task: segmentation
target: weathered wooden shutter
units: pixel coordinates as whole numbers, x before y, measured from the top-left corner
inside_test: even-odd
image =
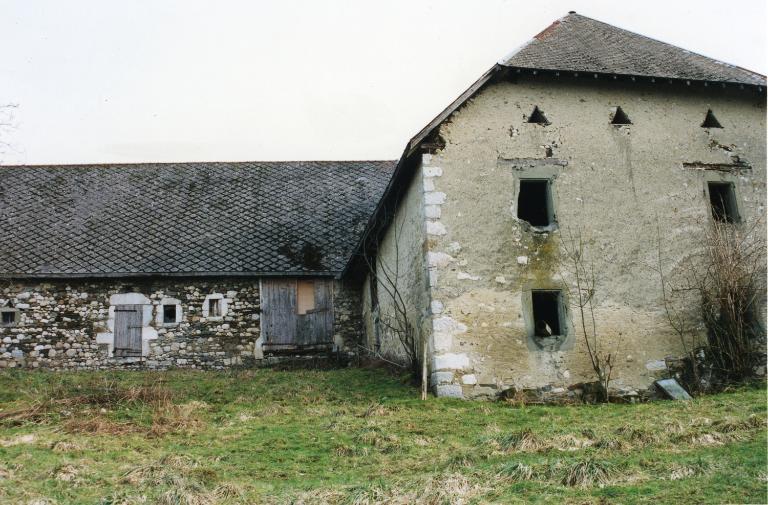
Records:
[[[264,345],[279,346],[288,346],[296,344],[296,281],[291,279],[265,279],[262,284],[262,332],[264,336]]]
[[[333,304],[332,281],[324,279],[314,279],[314,308],[303,314],[298,313],[297,299],[298,281],[294,279],[265,279],[262,283],[262,331],[265,349],[287,350],[321,346],[329,346],[333,344]]]
[[[141,337],[142,329],[143,305],[120,305],[115,307],[114,342],[114,354],[117,356],[140,356],[142,353],[142,342]]]

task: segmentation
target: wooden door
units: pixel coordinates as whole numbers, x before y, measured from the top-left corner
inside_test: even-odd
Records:
[[[262,333],[264,337],[264,345],[268,349],[303,349],[315,347],[329,346],[333,345],[333,304],[332,281],[325,279],[267,279],[262,282]]]
[[[143,305],[120,305],[115,307],[114,340],[114,352],[115,356],[140,356],[142,353],[142,342],[141,337],[142,329],[143,309]]]

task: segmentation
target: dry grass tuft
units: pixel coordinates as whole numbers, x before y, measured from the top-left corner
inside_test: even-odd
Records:
[[[51,445],[51,451],[61,453],[71,452],[75,452],[84,450],[84,447],[80,444],[76,442],[70,441],[57,441]]]
[[[159,437],[169,433],[190,432],[202,428],[203,422],[199,415],[202,411],[207,410],[209,406],[205,402],[193,401],[181,405],[169,404],[156,407],[153,413],[152,420],[152,425],[148,434],[152,436]]]
[[[594,445],[594,441],[586,438],[577,437],[571,434],[567,434],[556,437],[551,445],[554,448],[561,451],[575,451],[590,447]]]
[[[85,417],[78,416],[68,420],[62,425],[63,431],[70,434],[116,435],[125,435],[144,431],[142,428],[134,424],[125,422],[116,422],[100,415],[94,417]]]
[[[71,482],[76,480],[80,472],[75,466],[71,465],[63,465],[56,468],[52,473],[52,477],[56,480],[66,482]]]
[[[498,442],[500,449],[506,452],[519,451],[539,451],[547,448],[549,445],[542,441],[529,429],[510,433],[496,437],[496,441]]]
[[[499,475],[502,478],[506,478],[515,481],[528,481],[534,479],[535,472],[532,466],[517,462],[513,462],[505,465],[502,468]]]
[[[589,487],[595,485],[604,485],[610,482],[610,481],[616,473],[615,468],[608,462],[588,458],[577,462],[568,467],[562,480],[562,484],[573,487]]]

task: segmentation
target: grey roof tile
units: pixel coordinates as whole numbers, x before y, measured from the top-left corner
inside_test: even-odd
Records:
[[[534,37],[531,41],[501,63],[507,67],[638,76],[743,84],[760,86],[765,85],[766,76],[729,64],[571,12]]]
[[[393,172],[394,161],[184,163],[117,165],[23,166],[0,166],[0,275],[4,276],[169,274],[340,273]]]

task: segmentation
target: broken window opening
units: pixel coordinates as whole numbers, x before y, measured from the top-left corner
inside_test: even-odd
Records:
[[[303,315],[315,309],[315,288],[314,281],[301,280],[297,282],[297,312],[299,315]]]
[[[221,317],[221,308],[220,299],[208,299],[208,317]]]
[[[521,179],[518,197],[518,218],[527,222],[534,227],[548,227],[554,223],[554,216],[551,192],[551,180],[547,179]]]
[[[700,127],[704,128],[723,128],[713,113],[711,109],[708,109],[704,120]]]
[[[735,223],[739,221],[739,218],[733,183],[724,182],[709,182],[708,187],[709,197],[712,214],[714,220],[719,222],[728,223]]]
[[[14,311],[3,311],[2,314],[2,324],[5,325],[14,325],[16,322],[16,312]]]
[[[632,123],[630,119],[627,114],[623,111],[621,107],[617,107],[615,112],[611,120],[611,125],[631,125]]]
[[[544,125],[549,125],[550,123],[546,117],[540,109],[536,106],[535,106],[527,121],[529,123]]]
[[[172,324],[177,322],[177,306],[174,304],[167,305],[163,305],[163,324]]]
[[[559,336],[565,333],[561,318],[562,316],[561,311],[562,295],[559,290],[535,290],[531,292],[534,329],[534,336],[539,337]]]

